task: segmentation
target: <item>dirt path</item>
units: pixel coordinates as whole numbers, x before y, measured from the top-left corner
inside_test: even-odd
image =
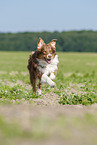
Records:
[[[61,105],[57,102],[59,102],[60,96],[57,95],[53,93],[48,93],[50,94],[46,93],[44,96],[43,94],[40,100],[40,98],[36,99],[32,99],[34,103],[34,105],[39,105],[44,106],[44,105],[48,106],[49,105]]]
[[[33,99],[34,103],[35,104],[30,104],[26,102],[26,103],[14,105],[6,105],[0,106],[0,114],[7,123],[12,124],[14,123],[19,125],[21,129],[29,133],[30,135],[23,138],[17,135],[17,138],[16,136],[6,141],[6,137],[5,139],[6,143],[5,145],[7,145],[9,140],[9,144],[13,144],[14,145],[18,144],[25,145],[33,145],[31,144],[38,145],[59,145],[63,144],[70,145],[84,145],[82,144],[89,145],[97,145],[97,104],[94,104],[90,106],[76,105],[61,105],[58,103],[59,99],[59,96],[52,93],[48,93],[50,94],[46,94],[40,99]]]

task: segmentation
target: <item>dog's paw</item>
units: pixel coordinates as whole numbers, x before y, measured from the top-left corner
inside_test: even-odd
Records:
[[[51,73],[50,78],[50,79],[54,80],[55,78],[55,77],[54,73]]]
[[[37,93],[38,95],[42,95],[42,91],[39,89],[38,88]]]
[[[56,83],[53,82],[51,86],[52,87],[56,87]]]

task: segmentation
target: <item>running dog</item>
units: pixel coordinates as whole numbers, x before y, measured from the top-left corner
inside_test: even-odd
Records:
[[[50,85],[51,87],[55,87],[56,85],[56,83],[52,81],[55,79],[58,67],[59,60],[58,59],[58,55],[56,53],[56,46],[55,48],[56,43],[56,39],[53,39],[49,44],[45,44],[42,38],[39,38],[38,44],[37,46],[37,50],[31,53],[31,54],[28,61],[28,67],[27,65],[29,72],[30,77],[30,81],[31,83],[33,88],[33,92],[36,92],[37,92],[39,96],[40,95],[43,93],[41,91],[42,87],[42,83],[46,83]],[[39,79],[39,81],[38,90],[36,91],[36,80]]]

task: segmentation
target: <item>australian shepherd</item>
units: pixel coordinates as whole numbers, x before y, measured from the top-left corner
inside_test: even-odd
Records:
[[[51,87],[55,87],[56,85],[56,83],[51,80],[54,80],[55,79],[58,67],[59,60],[58,59],[58,55],[56,53],[56,46],[55,48],[56,43],[56,39],[53,39],[49,44],[45,44],[44,42],[40,37],[38,42],[37,49],[37,50],[31,53],[31,54],[28,61],[28,66],[27,66],[29,71],[30,77],[30,81],[32,85],[33,88],[33,92],[36,92],[39,94],[37,95],[41,95],[42,83],[46,83],[50,85]],[[36,91],[36,80],[39,79],[39,81],[38,90]]]

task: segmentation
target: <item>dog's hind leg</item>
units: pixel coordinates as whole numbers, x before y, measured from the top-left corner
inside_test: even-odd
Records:
[[[36,79],[30,71],[30,81],[33,88],[33,92],[37,93],[36,92]]]
[[[33,92],[37,93],[36,92],[36,79],[34,77],[32,84],[33,88]]]
[[[42,90],[42,84],[39,79],[38,91],[37,89],[37,91],[38,95],[42,95],[41,88]]]

